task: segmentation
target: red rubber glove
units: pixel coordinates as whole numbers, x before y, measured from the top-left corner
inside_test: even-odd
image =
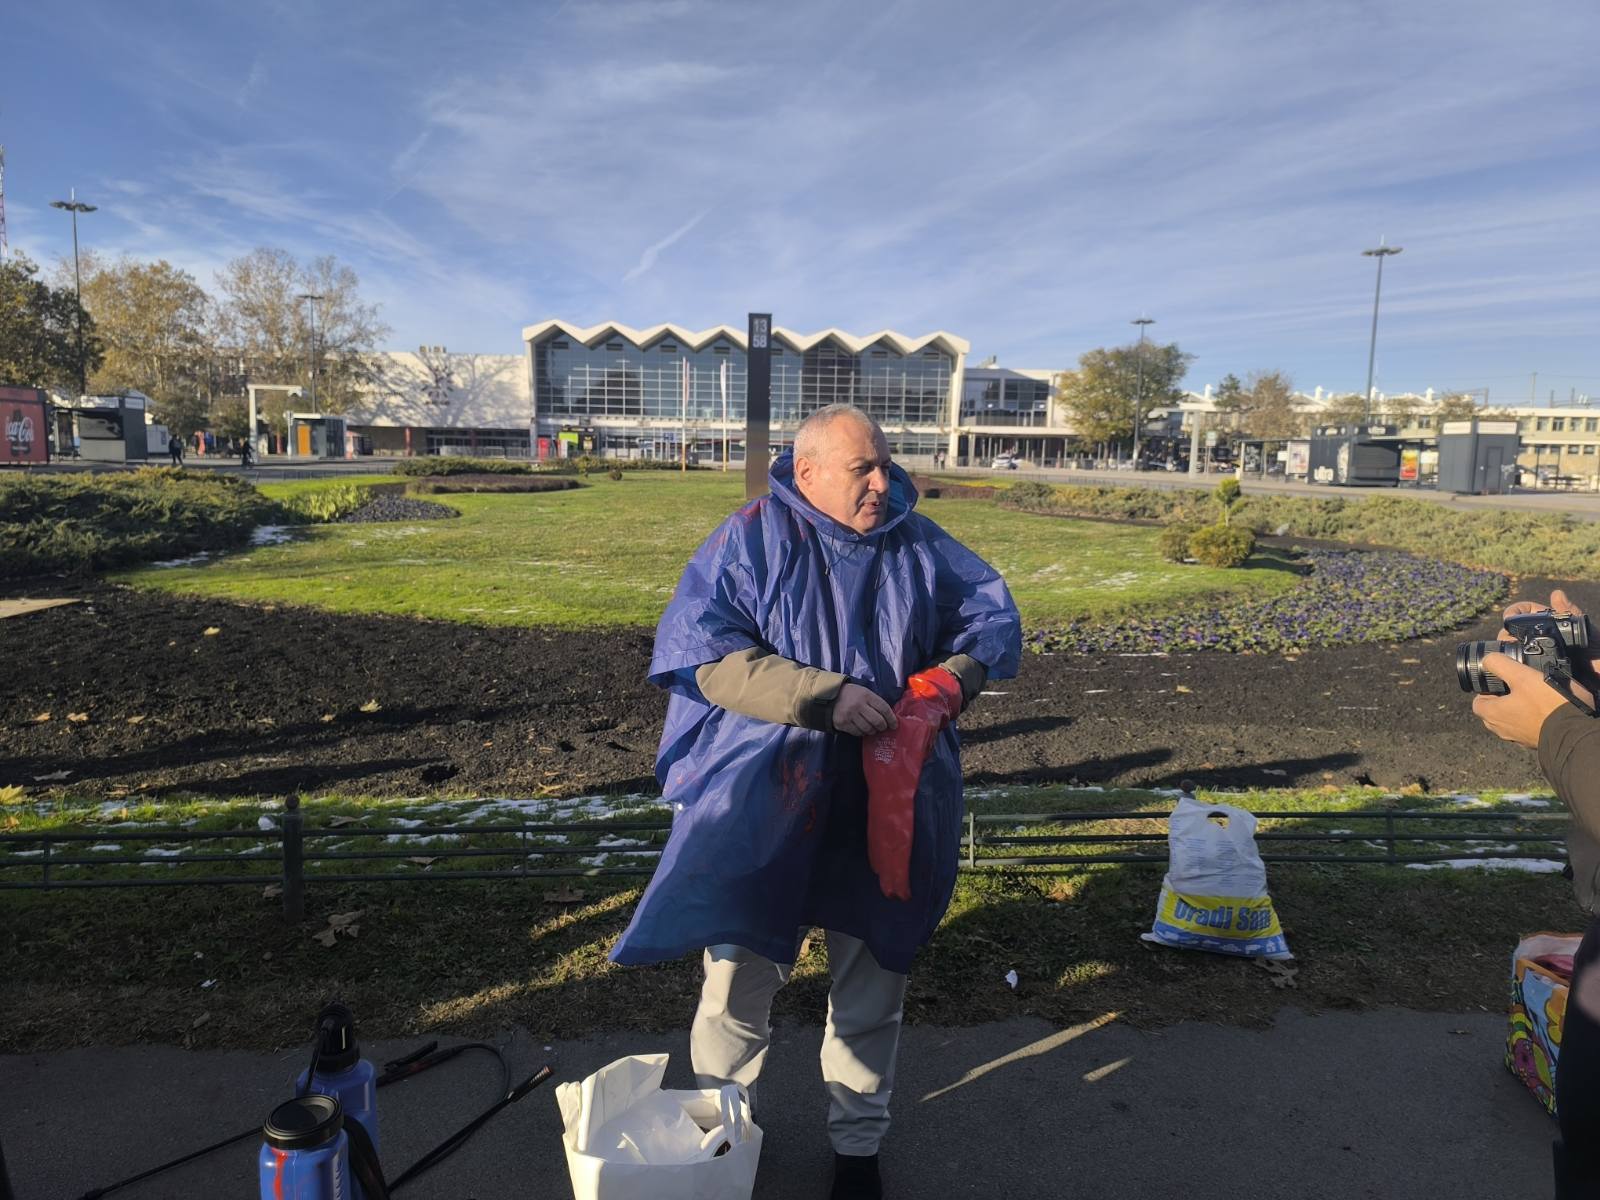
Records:
[[[907,901],[911,898],[909,871],[915,824],[915,797],[924,762],[940,731],[960,714],[962,699],[961,683],[947,670],[937,667],[912,676],[894,709],[899,727],[863,740],[863,762],[868,791],[868,858],[886,897]]]

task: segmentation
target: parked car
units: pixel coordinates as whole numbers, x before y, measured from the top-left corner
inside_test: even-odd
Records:
[[[1014,470],[1018,469],[1018,462],[1014,456],[1006,454],[996,456],[992,461],[990,469],[997,470]]]

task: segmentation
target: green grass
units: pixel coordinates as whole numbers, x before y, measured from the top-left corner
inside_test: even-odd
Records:
[[[139,586],[251,602],[310,604],[341,612],[377,612],[479,623],[577,628],[653,625],[695,546],[743,499],[741,478],[708,471],[681,476],[640,472],[616,483],[600,476],[576,491],[529,495],[451,495],[446,502],[463,514],[461,520],[312,528],[291,544],[261,548],[201,566],[133,572],[122,577]],[[919,507],[1003,572],[1028,623],[1037,625],[1118,612],[1189,605],[1229,595],[1260,597],[1288,589],[1295,578],[1284,562],[1264,556],[1242,571],[1173,566],[1159,558],[1156,529],[1013,513],[991,505],[932,500]]]
[[[430,1034],[479,1035],[518,1021],[540,1036],[572,1037],[614,1028],[673,1029],[690,1020],[699,981],[697,956],[647,969],[618,969],[605,959],[639,895],[638,881],[614,878],[457,881],[444,885],[309,882],[305,923],[285,924],[279,899],[264,890],[276,867],[261,863],[262,886],[0,893],[0,1052],[146,1040],[216,1046],[277,1046],[301,1040],[325,996],[339,994],[355,1007],[368,1038]],[[1454,1011],[1502,1007],[1509,948],[1529,929],[1578,929],[1584,919],[1560,875],[1339,864],[1273,865],[1268,882],[1300,972],[1295,991],[1280,991],[1247,961],[1147,947],[1137,939],[1152,917],[1164,866],[1152,864],[987,869],[962,876],[941,929],[912,972],[906,1010],[913,1021],[955,1025],[1027,1014],[1063,1023],[1111,1014],[1141,1025],[1202,1018],[1259,1025],[1287,1002],[1312,1008],[1393,1005]],[[17,833],[64,826],[102,831],[108,844],[126,839],[126,832],[84,821],[194,821],[193,829],[254,828],[262,813],[281,819],[281,810],[252,803],[178,800],[107,812],[95,806],[7,806],[0,819]],[[325,827],[338,818],[350,846],[376,843],[362,827],[393,824],[407,813],[440,825],[472,814],[468,800],[415,802],[332,796],[305,802],[308,823]],[[1022,788],[973,793],[972,808],[989,812],[1168,811],[1172,797],[1151,792]],[[1260,811],[1336,811],[1370,807],[1449,808],[1448,797],[1403,797],[1356,788],[1348,791],[1269,791],[1215,796]],[[778,1001],[780,1015],[816,1021],[825,1007],[827,965],[816,937]],[[452,868],[423,845],[400,846],[407,855],[376,867],[437,875]],[[471,866],[509,864],[517,853],[502,834],[482,833],[468,844],[508,853],[469,861]],[[350,912],[359,929],[326,947],[313,936]],[[585,851],[606,833],[606,819],[572,838]],[[1014,992],[1002,980],[1014,968],[1022,981]],[[341,861],[312,869],[361,870]]]

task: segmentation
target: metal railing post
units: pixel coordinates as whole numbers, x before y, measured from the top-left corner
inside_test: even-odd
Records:
[[[293,924],[304,920],[303,830],[303,817],[298,796],[291,796],[286,799],[282,830],[282,901],[285,920]]]
[[[975,814],[969,810],[967,817],[968,849],[968,869],[976,869],[976,825]]]
[[[1385,815],[1387,858],[1391,864],[1396,861],[1397,854],[1395,840],[1395,824],[1393,815]]]

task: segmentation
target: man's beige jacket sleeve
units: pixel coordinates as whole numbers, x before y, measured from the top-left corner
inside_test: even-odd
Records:
[[[749,648],[735,652],[714,663],[704,664],[696,672],[696,683],[709,703],[759,720],[831,732],[832,709],[847,676],[808,667],[761,648]],[[964,707],[981,691],[987,674],[982,664],[968,655],[955,655],[939,664],[961,682]]]

